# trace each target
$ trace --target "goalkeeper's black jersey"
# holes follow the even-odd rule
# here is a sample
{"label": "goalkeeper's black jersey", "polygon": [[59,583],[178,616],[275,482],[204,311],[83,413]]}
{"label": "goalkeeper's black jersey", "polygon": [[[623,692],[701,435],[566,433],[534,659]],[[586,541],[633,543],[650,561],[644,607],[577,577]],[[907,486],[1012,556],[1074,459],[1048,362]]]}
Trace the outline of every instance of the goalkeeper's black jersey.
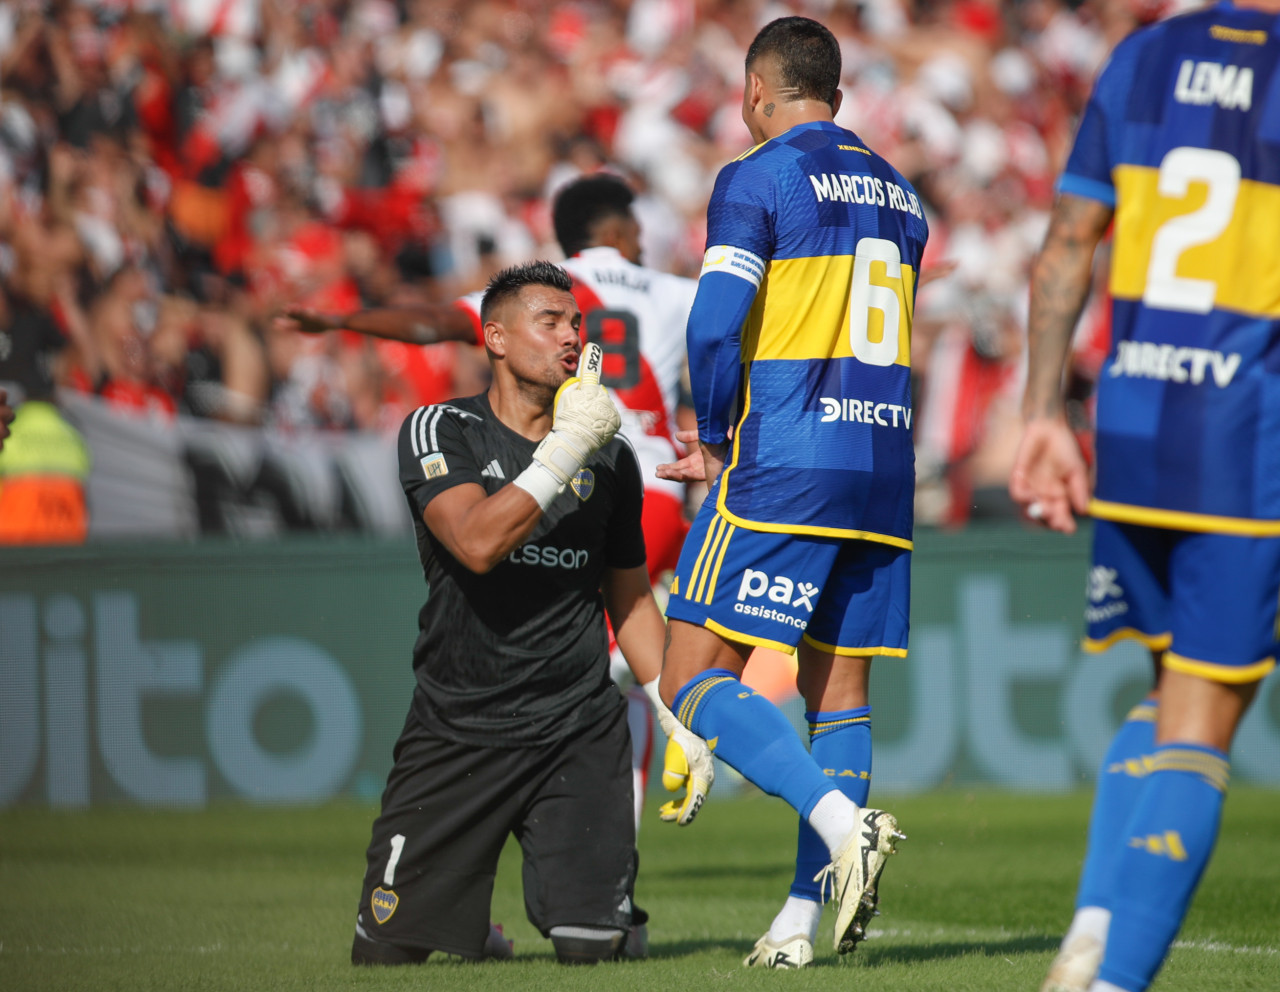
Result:
{"label": "goalkeeper's black jersey", "polygon": [[417,409],[403,423],[399,438],[399,477],[412,512],[429,597],[419,613],[419,635],[414,649],[415,709],[428,728],[446,738],[464,743],[516,746],[553,740],[596,722],[623,702],[609,679],[607,638],[600,584],[605,567],[629,568],[645,564],[641,525],[642,483],[636,458],[626,441],[616,438],[594,455],[555,501],[527,539],[486,575],[474,574],[458,562],[423,523],[423,511],[433,497],[456,484],[476,483],[492,494],[507,485],[530,464],[536,444],[501,424],[485,394]]}

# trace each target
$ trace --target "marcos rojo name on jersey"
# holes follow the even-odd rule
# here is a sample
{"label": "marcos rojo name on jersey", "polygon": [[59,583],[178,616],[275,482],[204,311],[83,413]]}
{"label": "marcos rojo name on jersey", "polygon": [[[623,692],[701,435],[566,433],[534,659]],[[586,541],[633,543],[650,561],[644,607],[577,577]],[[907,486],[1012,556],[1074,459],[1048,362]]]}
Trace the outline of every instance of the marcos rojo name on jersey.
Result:
{"label": "marcos rojo name on jersey", "polygon": [[865,174],[835,173],[826,173],[819,175],[808,175],[818,202],[835,201],[891,207],[923,219],[923,213],[916,195],[893,182]]}

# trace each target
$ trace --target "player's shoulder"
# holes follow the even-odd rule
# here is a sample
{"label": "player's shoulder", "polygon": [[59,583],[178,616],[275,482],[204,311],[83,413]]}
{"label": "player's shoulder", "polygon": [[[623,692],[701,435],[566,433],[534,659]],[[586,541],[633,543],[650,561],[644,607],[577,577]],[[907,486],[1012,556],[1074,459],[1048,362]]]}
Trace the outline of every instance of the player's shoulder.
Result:
{"label": "player's shoulder", "polygon": [[590,290],[615,289],[644,293],[652,293],[652,282],[657,273],[627,259],[615,247],[602,245],[586,248],[564,261],[563,266],[573,279],[575,287]]}
{"label": "player's shoulder", "polygon": [[[1109,56],[1103,71],[1130,68],[1149,53],[1170,59],[1183,55],[1192,54],[1197,47],[1223,41],[1233,41],[1259,45],[1276,43],[1274,32],[1248,29],[1270,20],[1274,25],[1280,22],[1275,16],[1223,3],[1183,12],[1139,27],[1118,42]],[[1173,39],[1191,46],[1188,50],[1175,52],[1168,44]]]}
{"label": "player's shoulder", "polygon": [[625,435],[618,433],[596,454],[608,471],[618,478],[636,484],[643,491],[644,483],[639,456],[632,443]]}
{"label": "player's shoulder", "polygon": [[778,172],[780,166],[793,157],[788,148],[775,138],[752,147],[722,166],[717,175],[714,194],[723,195],[738,187],[750,188],[764,182],[769,182]]}
{"label": "player's shoulder", "polygon": [[631,441],[623,433],[617,433],[609,442],[598,451],[595,457],[599,459],[612,470],[619,471],[639,471],[639,457]]}
{"label": "player's shoulder", "polygon": [[484,290],[476,290],[463,295],[455,299],[453,305],[458,309],[478,319],[480,313],[484,295]]}
{"label": "player's shoulder", "polygon": [[403,447],[407,445],[415,454],[420,455],[437,448],[441,430],[465,431],[481,427],[489,417],[489,410],[484,394],[475,396],[450,400],[446,402],[421,406],[409,413],[402,423],[399,436]]}
{"label": "player's shoulder", "polygon": [[743,186],[767,183],[786,185],[803,181],[815,160],[848,155],[871,160],[880,159],[854,132],[828,121],[814,121],[793,128],[787,132],[748,150],[721,169],[717,185],[734,185]]}
{"label": "player's shoulder", "polygon": [[599,247],[586,249],[566,260],[564,266],[575,280],[575,288],[596,291],[615,290],[633,293],[661,302],[670,298],[671,294],[679,294],[696,287],[696,281],[630,261],[613,248]]}

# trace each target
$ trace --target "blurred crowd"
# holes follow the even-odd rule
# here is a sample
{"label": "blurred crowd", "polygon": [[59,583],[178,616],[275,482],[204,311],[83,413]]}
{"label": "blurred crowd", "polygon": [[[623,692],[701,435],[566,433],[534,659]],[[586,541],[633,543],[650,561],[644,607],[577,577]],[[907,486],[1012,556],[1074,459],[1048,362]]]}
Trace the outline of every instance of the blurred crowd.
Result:
{"label": "blurred crowd", "polygon": [[[913,336],[921,524],[954,525],[1008,508],[1003,496],[1020,394],[1029,263],[1043,235],[1053,187],[1093,77],[1112,46],[1138,24],[1170,12],[1160,0],[858,0],[560,0],[8,0],[0,6],[0,377],[31,399],[51,395],[52,386],[89,392],[133,416],[162,420],[184,414],[293,431],[392,431],[413,406],[483,389],[488,366],[478,349],[451,343],[422,348],[341,333],[310,337],[275,317],[289,304],[340,314],[363,307],[445,301],[480,287],[497,268],[533,257],[557,258],[547,204],[558,185],[583,172],[611,168],[636,186],[647,265],[694,277],[702,256],[707,197],[718,168],[750,144],[739,116],[745,48],[761,24],[791,12],[820,18],[844,47],[844,103],[838,118],[896,165],[922,193],[932,231]],[[1077,360],[1082,395],[1106,348],[1105,308],[1095,305],[1082,324]]]}

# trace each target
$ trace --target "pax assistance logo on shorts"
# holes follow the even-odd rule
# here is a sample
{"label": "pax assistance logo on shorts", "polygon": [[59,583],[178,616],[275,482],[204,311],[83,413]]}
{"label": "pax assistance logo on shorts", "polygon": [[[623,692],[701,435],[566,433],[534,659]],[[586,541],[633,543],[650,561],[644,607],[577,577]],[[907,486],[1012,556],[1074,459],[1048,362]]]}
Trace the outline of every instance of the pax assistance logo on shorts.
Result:
{"label": "pax assistance logo on shorts", "polygon": [[1088,578],[1087,595],[1090,603],[1085,610],[1086,621],[1092,623],[1100,623],[1129,612],[1129,606],[1124,598],[1125,594],[1123,589],[1118,583],[1118,570],[1100,565],[1096,565],[1091,568]]}
{"label": "pax assistance logo on shorts", "polygon": [[807,625],[807,617],[800,618],[762,604],[750,604],[747,600],[757,600],[763,598],[796,611],[802,607],[811,615],[814,609],[814,600],[820,592],[819,586],[803,581],[797,582],[785,576],[772,577],[762,571],[747,568],[742,575],[734,607],[735,612],[779,621],[803,628]]}
{"label": "pax assistance logo on shorts", "polygon": [[383,888],[379,886],[373,890],[371,897],[371,910],[377,924],[384,924],[394,913],[398,905],[398,895],[392,891]]}
{"label": "pax assistance logo on shorts", "polygon": [[420,463],[425,476],[429,480],[442,477],[448,474],[449,470],[443,453],[436,452],[421,458]]}

